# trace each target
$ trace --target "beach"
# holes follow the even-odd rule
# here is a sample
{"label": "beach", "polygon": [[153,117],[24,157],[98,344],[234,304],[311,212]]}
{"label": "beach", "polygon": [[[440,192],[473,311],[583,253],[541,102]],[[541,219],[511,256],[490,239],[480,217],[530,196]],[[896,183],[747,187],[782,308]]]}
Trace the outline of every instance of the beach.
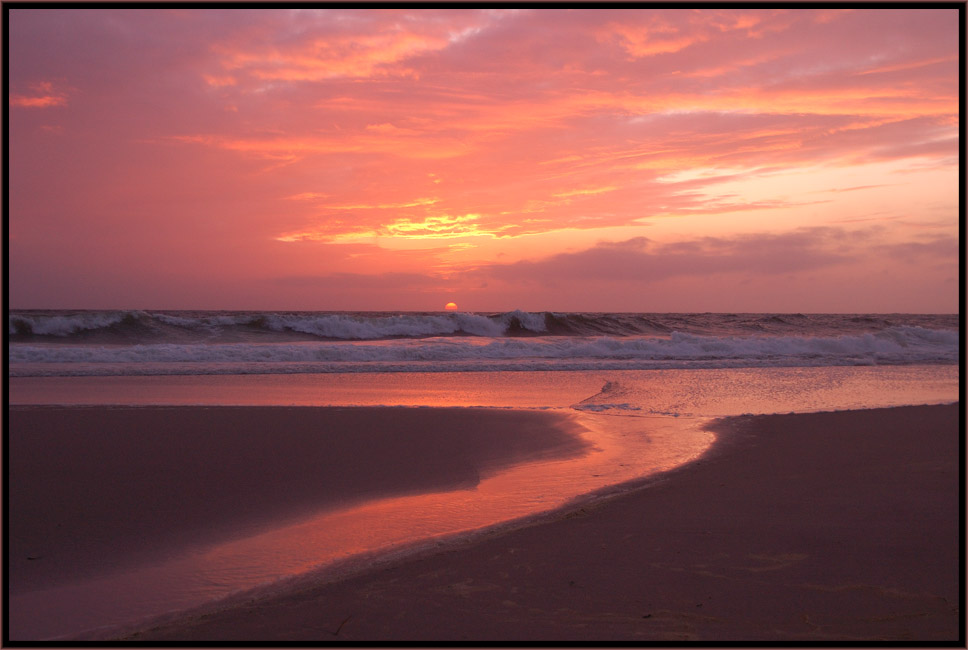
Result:
{"label": "beach", "polygon": [[651,6],[353,5],[175,6],[179,11],[130,11],[125,6],[9,3],[2,12],[8,49],[8,208],[3,628],[0,645],[551,645],[964,645],[964,479],[961,95],[964,2],[862,6]]}
{"label": "beach", "polygon": [[951,404],[840,412],[738,417],[716,421],[717,443],[699,460],[659,476],[638,490],[564,509],[523,527],[457,543],[327,583],[302,585],[290,591],[192,614],[125,636],[123,641],[313,641],[342,643],[392,641],[807,641],[957,641],[961,632],[959,406]]}
{"label": "beach", "polygon": [[[730,631],[602,627],[603,614],[624,612],[608,599],[673,611],[625,582],[638,580],[673,594],[688,567],[675,565],[685,547],[705,575],[782,575],[757,569],[767,558],[791,555],[821,586],[825,568],[810,544],[833,545],[877,529],[854,514],[832,531],[813,531],[785,515],[805,511],[824,523],[852,501],[818,501],[832,479],[842,481],[882,453],[897,462],[889,485],[879,485],[860,475],[839,489],[862,510],[870,505],[872,490],[917,503],[924,487],[903,461],[932,449],[918,437],[957,446],[957,425],[917,416],[917,428],[886,433],[862,423],[885,408],[956,403],[960,387],[959,367],[948,364],[694,368],[614,370],[584,358],[582,370],[493,372],[434,370],[315,373],[294,362],[278,374],[259,366],[252,375],[201,360],[190,374],[129,374],[152,370],[143,362],[21,366],[29,375],[8,378],[8,641],[110,640],[143,633],[172,639],[311,640],[335,629],[333,640],[717,639]],[[429,570],[405,578],[380,609],[364,616],[343,613],[332,629],[322,625],[334,602],[379,604],[366,580],[422,562],[443,562],[439,583],[412,590]],[[788,425],[750,438],[746,423],[773,422],[771,414],[804,413],[804,435],[790,438],[804,449],[781,447]],[[522,550],[528,534],[534,556],[524,564],[505,553],[506,566],[475,563],[476,547],[504,553],[491,538]],[[924,522],[924,513],[897,512],[916,531],[941,531],[959,518],[956,476],[943,498],[954,501],[945,523]],[[805,538],[806,550],[727,547],[775,536],[774,526]],[[557,602],[555,575],[563,571],[569,588],[585,583],[591,602]],[[906,336],[950,342],[946,331],[896,330],[892,320],[874,342]],[[288,598],[319,588],[322,595],[294,618],[286,614]],[[224,614],[244,612],[253,601],[260,612],[244,625],[214,625]],[[100,355],[100,345],[50,342],[45,350]],[[627,501],[635,504],[617,528],[596,517]],[[684,478],[690,488],[661,507],[652,499]],[[815,496],[798,494],[758,507],[755,500],[802,485]],[[806,449],[817,462],[807,467],[774,471],[774,457],[790,464],[804,456]],[[905,554],[941,558],[933,536]],[[761,633],[743,614],[734,621],[738,638]],[[823,411],[858,423],[815,426]],[[711,337],[705,343],[743,349],[743,340]],[[723,456],[727,478],[703,473]],[[468,600],[470,615],[454,609],[456,594]],[[205,343],[204,359],[221,353],[220,343]],[[939,560],[954,576],[958,555]],[[425,622],[438,611],[449,621],[443,626]],[[880,585],[869,577],[835,585]],[[411,339],[377,344],[411,349]],[[662,616],[648,610],[637,616],[653,623]],[[534,570],[545,553],[549,574]],[[753,322],[784,325],[776,318],[756,317]],[[275,353],[288,343],[259,343]],[[757,611],[776,608],[772,594]],[[735,594],[721,586],[720,598],[735,600]],[[784,349],[801,349],[789,340],[779,340]],[[248,628],[260,619],[276,627]],[[855,322],[837,317],[831,327]],[[863,559],[879,556],[861,547]],[[503,339],[482,339],[485,348]]]}
{"label": "beach", "polygon": [[[170,563],[193,551],[198,565],[213,564],[212,550],[231,546],[231,542],[279,530],[316,512],[352,511],[354,505],[427,493],[471,493],[484,480],[515,464],[581,456],[588,446],[572,416],[523,410],[457,409],[259,407],[15,407],[10,409],[9,567],[12,639],[50,635],[76,614],[80,626],[85,620],[75,609],[70,589],[78,582],[96,586],[85,592],[86,599],[99,600],[98,582],[136,574],[142,568]],[[371,544],[366,531],[350,533],[337,540],[343,546]],[[271,576],[287,570],[269,563],[263,570]],[[153,578],[160,583],[173,581],[172,571]],[[182,572],[201,573],[205,567],[188,565]],[[323,551],[305,548],[310,559]]]}

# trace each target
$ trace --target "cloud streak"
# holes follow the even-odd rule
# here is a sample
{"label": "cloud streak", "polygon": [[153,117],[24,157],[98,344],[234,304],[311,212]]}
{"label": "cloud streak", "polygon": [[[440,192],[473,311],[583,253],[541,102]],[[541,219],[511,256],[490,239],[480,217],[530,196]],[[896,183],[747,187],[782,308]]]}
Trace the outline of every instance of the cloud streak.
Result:
{"label": "cloud streak", "polygon": [[644,285],[674,277],[687,276],[711,276],[734,273],[774,276],[846,263],[853,259],[852,251],[838,242],[849,236],[844,231],[826,228],[815,228],[780,234],[753,234],[731,238],[709,237],[693,240],[662,244],[641,237],[621,242],[604,242],[583,251],[557,254],[543,260],[518,262],[508,265],[494,265],[480,270],[483,274],[502,279],[547,285],[595,283],[618,283]]}
{"label": "cloud streak", "polygon": [[[924,242],[915,235],[924,223],[941,223],[939,237],[956,238],[958,230],[959,91],[960,53],[957,9],[877,9],[845,10],[764,8],[466,9],[70,9],[13,8],[10,13],[10,219],[26,258],[69,273],[124,257],[186,259],[185,266],[232,269],[252,278],[238,251],[269,277],[333,277],[349,286],[356,275],[391,278],[393,273],[487,272],[486,305],[504,304],[496,286],[508,286],[516,272],[546,280],[625,282],[629,274],[672,281],[691,269],[707,274],[771,273],[785,266],[797,277],[851,263],[823,230],[874,218],[885,227],[884,246]],[[120,251],[103,259],[69,251],[83,232],[94,250]],[[31,282],[13,274],[13,296],[32,297]],[[144,287],[159,287],[164,274],[144,268]],[[622,247],[590,247],[592,241],[638,242]]]}
{"label": "cloud streak", "polygon": [[30,84],[29,92],[23,94],[10,94],[9,103],[10,107],[33,108],[46,108],[66,105],[68,96],[66,91],[56,89],[54,83],[47,81],[41,81]]}
{"label": "cloud streak", "polygon": [[[733,304],[733,311],[763,311],[763,305],[785,300],[803,305],[821,304],[830,280],[857,288],[876,286],[860,269],[876,260],[899,260],[894,272],[935,266],[940,282],[929,289],[932,294],[945,291],[943,275],[957,264],[957,245],[943,236],[926,236],[915,242],[891,243],[882,225],[858,230],[835,227],[806,228],[786,233],[755,233],[730,237],[703,237],[663,243],[640,237],[619,241],[604,241],[580,250],[509,263],[495,262],[468,268],[411,273],[391,272],[372,274],[341,272],[317,276],[288,276],[275,280],[280,287],[297,289],[337,287],[339,292],[386,301],[409,291],[410,295],[439,295],[451,293],[470,296],[496,289],[513,296],[582,296],[592,304],[604,293],[610,301],[620,301],[626,311],[670,310],[666,305],[684,303],[677,293],[685,286]],[[854,296],[857,311],[865,311],[871,295]],[[743,288],[756,287],[755,293],[743,296]]]}

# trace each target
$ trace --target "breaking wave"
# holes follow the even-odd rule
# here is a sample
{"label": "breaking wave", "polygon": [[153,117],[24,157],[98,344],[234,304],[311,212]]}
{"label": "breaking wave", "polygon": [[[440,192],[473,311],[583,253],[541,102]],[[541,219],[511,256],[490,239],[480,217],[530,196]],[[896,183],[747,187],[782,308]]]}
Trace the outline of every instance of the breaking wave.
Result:
{"label": "breaking wave", "polygon": [[105,342],[139,340],[147,342],[201,340],[209,341],[318,339],[331,340],[366,340],[447,336],[472,336],[495,337],[547,333],[550,326],[556,330],[553,315],[517,311],[491,315],[468,313],[407,313],[401,314],[301,312],[190,312],[89,311],[70,313],[44,312],[13,312],[8,318],[8,333],[12,341],[22,341],[40,338]]}
{"label": "breaking wave", "polygon": [[8,333],[10,342],[147,343],[337,341],[359,341],[440,337],[485,337],[490,338],[552,336],[592,337],[671,336],[675,333],[709,336],[763,335],[828,336],[871,333],[901,326],[919,326],[927,329],[958,330],[958,315],[688,314],[643,314],[528,312],[518,310],[500,313],[438,312],[301,312],[99,311],[55,311],[21,310],[8,314]]}
{"label": "breaking wave", "polygon": [[[537,335],[529,337],[443,336],[398,340],[201,343],[163,343],[123,345],[83,345],[40,343],[21,343],[9,346],[10,375],[221,374],[344,372],[559,370],[694,368],[941,364],[958,363],[960,346],[958,331],[929,329],[918,326],[894,326],[874,332],[836,336],[709,336],[672,331],[668,336],[569,336]],[[483,316],[486,327],[496,327],[493,321]],[[327,321],[329,327],[337,328],[339,321]],[[485,328],[482,322],[467,321]]]}

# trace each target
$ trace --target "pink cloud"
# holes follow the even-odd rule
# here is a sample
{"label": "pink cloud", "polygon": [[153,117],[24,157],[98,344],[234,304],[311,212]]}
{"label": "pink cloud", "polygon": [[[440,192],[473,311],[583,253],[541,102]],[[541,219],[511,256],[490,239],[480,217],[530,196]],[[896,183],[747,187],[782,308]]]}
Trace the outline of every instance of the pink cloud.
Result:
{"label": "pink cloud", "polygon": [[[936,301],[948,291],[943,279],[958,259],[957,245],[948,238],[934,235],[901,244],[886,241],[883,226],[859,230],[836,228],[806,228],[783,234],[758,233],[729,237],[707,237],[663,243],[640,237],[618,242],[601,242],[583,250],[508,264],[497,263],[433,272],[336,273],[277,277],[274,281],[282,292],[311,288],[341,297],[345,304],[360,304],[370,300],[390,304],[401,295],[437,297],[443,292],[454,292],[478,303],[478,309],[503,309],[526,300],[547,300],[561,309],[581,309],[574,297],[584,295],[589,309],[651,310],[699,309],[704,302],[718,310],[731,303],[735,311],[763,311],[768,304],[799,304],[804,311],[821,311],[826,298],[828,309],[851,312],[850,301],[833,303],[829,299],[851,294],[837,291],[846,287],[869,292],[853,298],[854,310],[878,310],[879,296],[868,293],[876,287],[876,276],[863,271],[867,260],[899,259],[887,272],[896,275],[907,272],[906,285],[916,269],[928,268],[934,281],[921,298]],[[761,294],[743,294],[742,286],[755,286]],[[683,288],[689,288],[687,295],[676,295]],[[799,295],[789,296],[794,288]]]}
{"label": "pink cloud", "polygon": [[776,275],[846,263],[852,259],[838,242],[848,236],[844,231],[816,228],[778,235],[768,234],[744,235],[731,238],[710,237],[665,244],[659,244],[642,237],[622,242],[603,242],[583,251],[572,253],[561,253],[542,260],[518,262],[510,265],[496,265],[488,268],[483,272],[503,279],[520,278],[522,282],[555,285],[566,283],[608,282],[644,286],[669,277],[694,275],[708,277],[722,274],[743,273],[762,275]]}
{"label": "pink cloud", "polygon": [[[876,214],[882,208],[845,212],[832,196],[858,197],[832,186],[825,196],[722,196],[709,199],[720,184],[800,169],[894,162],[897,168],[951,175],[957,167],[960,68],[957,10],[868,9],[855,11],[739,9],[158,10],[153,9],[13,9],[10,12],[10,221],[19,238],[19,259],[72,275],[95,268],[133,268],[155,287],[175,259],[228,283],[257,266],[268,276],[419,273],[440,261],[432,255],[405,258],[400,251],[358,248],[360,237],[427,236],[429,249],[441,244],[434,236],[476,235],[502,239],[563,229],[583,229],[593,241],[596,227],[637,227],[661,214],[688,220],[742,212],[747,218],[799,209],[822,197],[825,224]],[[855,181],[884,206],[884,218],[900,241],[913,226],[906,226],[893,206],[893,179]],[[697,266],[738,260],[739,239],[727,237],[718,245],[710,239],[692,253]],[[670,270],[686,264],[660,242],[622,254],[633,265],[664,258]],[[581,258],[556,257],[553,250],[536,250],[535,269],[579,263],[616,251],[586,251]],[[799,248],[805,262],[827,260],[828,249]],[[29,295],[32,284],[13,275],[16,295]],[[491,283],[507,282],[496,264]],[[762,241],[783,251],[784,239]]]}
{"label": "pink cloud", "polygon": [[28,93],[11,94],[9,100],[10,107],[39,108],[45,108],[57,106],[63,106],[67,104],[67,92],[56,88],[52,82],[46,81],[41,81],[30,84]]}

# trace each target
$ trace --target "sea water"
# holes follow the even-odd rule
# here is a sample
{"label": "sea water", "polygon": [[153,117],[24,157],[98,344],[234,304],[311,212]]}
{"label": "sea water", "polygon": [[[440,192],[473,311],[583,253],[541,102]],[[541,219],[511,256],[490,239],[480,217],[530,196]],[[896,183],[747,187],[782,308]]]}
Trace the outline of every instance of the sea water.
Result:
{"label": "sea water", "polygon": [[31,638],[48,638],[126,623],[228,597],[252,588],[269,589],[338,567],[371,563],[382,557],[536,515],[678,466],[701,455],[715,438],[702,427],[710,418],[749,413],[803,412],[951,402],[959,399],[960,318],[956,315],[687,314],[430,313],[206,312],[146,311],[12,311],[8,318],[8,394],[11,404],[107,405],[233,405],[482,407],[550,410],[573,414],[584,427],[596,453],[514,467],[481,482],[475,489],[380,499],[338,511],[326,511],[268,530],[255,530],[218,545],[193,550],[167,562],[52,590],[10,594],[13,607],[38,613]]}
{"label": "sea water", "polygon": [[959,352],[958,315],[720,314],[573,314],[513,312],[494,314],[450,313],[403,313],[107,311],[30,311],[12,311],[8,317],[8,373],[10,377],[46,376],[215,375],[325,373],[605,370],[956,364]]}

